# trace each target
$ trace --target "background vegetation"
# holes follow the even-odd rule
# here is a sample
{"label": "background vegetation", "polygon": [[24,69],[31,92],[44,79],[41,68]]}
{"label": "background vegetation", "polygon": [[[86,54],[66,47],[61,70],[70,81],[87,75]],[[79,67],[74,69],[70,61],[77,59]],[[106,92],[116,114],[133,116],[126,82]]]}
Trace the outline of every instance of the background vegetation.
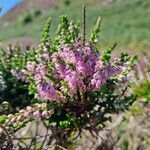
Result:
{"label": "background vegetation", "polygon": [[[91,26],[95,21],[98,16],[102,16],[102,27],[100,43],[99,44],[102,49],[107,45],[111,45],[116,42],[118,43],[118,49],[124,48],[138,51],[143,50],[148,50],[150,46],[149,39],[150,41],[150,33],[149,35],[150,28],[149,23],[150,25],[149,13],[150,15],[150,0],[115,0],[108,4],[108,0],[100,0],[102,1],[94,0],[88,0],[84,3],[86,3],[88,12],[87,15],[87,30],[91,29]],[[0,37],[3,42],[14,38],[18,40],[21,37],[32,37],[35,42],[39,40],[40,36],[39,35],[42,29],[44,21],[47,17],[51,16],[53,20],[53,24],[50,33],[54,37],[54,32],[58,23],[58,16],[64,14],[68,15],[70,19],[78,20],[81,21],[81,7],[84,1],[76,0],[57,0],[49,9],[43,10],[43,8],[39,14],[40,15],[36,15],[36,9],[33,4],[33,8],[28,11],[24,11],[23,14],[19,14],[16,20],[6,25],[6,22],[0,29],[0,33],[1,33]],[[30,3],[32,2],[27,2]]]}

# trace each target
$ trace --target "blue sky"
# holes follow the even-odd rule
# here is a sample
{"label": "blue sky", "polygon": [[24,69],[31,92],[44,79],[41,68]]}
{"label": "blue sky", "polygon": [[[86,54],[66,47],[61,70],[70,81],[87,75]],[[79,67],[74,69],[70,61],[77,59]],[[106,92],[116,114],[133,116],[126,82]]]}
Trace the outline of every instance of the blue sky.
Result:
{"label": "blue sky", "polygon": [[[1,11],[0,12],[0,16],[2,16],[13,8],[22,1],[24,0],[0,0],[0,7]],[[2,9],[1,10],[1,8],[2,8]]]}

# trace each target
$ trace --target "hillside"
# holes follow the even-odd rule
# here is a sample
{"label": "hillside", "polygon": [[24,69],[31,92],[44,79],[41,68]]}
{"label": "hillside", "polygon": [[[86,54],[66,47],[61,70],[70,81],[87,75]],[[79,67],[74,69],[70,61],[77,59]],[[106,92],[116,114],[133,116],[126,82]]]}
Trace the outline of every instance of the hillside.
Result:
{"label": "hillside", "polygon": [[[102,16],[102,21],[101,44],[101,49],[116,42],[118,43],[118,49],[123,47],[127,49],[148,50],[150,46],[149,39],[150,41],[150,21],[149,17],[150,11],[150,0],[121,0],[119,1],[117,0],[111,3],[103,3],[97,0],[91,1],[93,0],[88,0],[86,4],[88,9],[87,18],[87,28],[91,30],[91,26],[95,21],[98,16]],[[4,44],[4,41],[11,41],[11,39],[16,39],[19,41],[20,38],[30,37],[36,42],[39,40],[41,31],[44,23],[47,17],[51,16],[53,20],[51,30],[51,34],[53,38],[54,32],[58,23],[58,17],[62,14],[66,14],[72,19],[77,20],[75,19],[81,20],[81,7],[83,3],[79,0],[71,0],[69,5],[65,5],[64,0],[57,0],[53,6],[54,7],[46,6],[51,9],[39,8],[34,6],[36,3],[31,6],[35,9],[29,9],[28,11],[24,11],[24,13],[19,15],[16,20],[0,28],[0,38]],[[31,21],[27,24],[23,24],[20,18],[28,15],[31,17]],[[41,10],[41,14],[35,17],[35,10]],[[30,8],[32,7],[27,7]]]}
{"label": "hillside", "polygon": [[2,24],[6,22],[10,22],[17,19],[20,14],[30,11],[35,10],[42,10],[47,9],[51,6],[53,6],[54,2],[54,0],[31,0],[33,1],[29,0],[23,0],[22,2],[15,7],[4,16],[0,18],[0,23]]}

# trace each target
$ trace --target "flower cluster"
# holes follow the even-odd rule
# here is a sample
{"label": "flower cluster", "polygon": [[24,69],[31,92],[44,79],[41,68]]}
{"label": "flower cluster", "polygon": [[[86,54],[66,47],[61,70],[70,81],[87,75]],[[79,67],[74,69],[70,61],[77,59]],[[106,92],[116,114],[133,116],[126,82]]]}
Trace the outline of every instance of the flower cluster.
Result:
{"label": "flower cluster", "polygon": [[19,124],[19,122],[23,122],[25,120],[27,121],[35,119],[33,120],[40,120],[45,119],[49,117],[53,114],[53,110],[52,109],[48,110],[47,109],[47,104],[45,103],[41,103],[43,104],[37,104],[30,106],[28,106],[24,109],[19,110],[19,112],[13,115],[14,114],[9,114],[9,115],[5,117],[6,121],[6,124],[10,126],[10,125],[14,125],[14,123]]}
{"label": "flower cluster", "polygon": [[[15,70],[11,71],[17,78],[27,82],[34,82],[37,92],[38,96],[42,99],[48,101],[66,101],[64,96],[66,92],[67,93],[74,98],[76,97],[79,92],[83,96],[88,92],[100,91],[102,86],[107,83],[107,81],[114,77],[120,76],[126,71],[128,67],[127,62],[122,63],[117,60],[113,62],[106,63],[101,60],[101,54],[94,49],[90,43],[83,44],[82,38],[80,38],[72,44],[60,44],[58,51],[51,54],[49,54],[49,60],[45,59],[39,59],[39,63],[28,61],[26,67],[19,72]],[[47,61],[51,62],[52,65],[49,68],[47,65]],[[124,76],[121,76],[120,81],[121,79],[123,83]]]}
{"label": "flower cluster", "polygon": [[127,61],[122,62],[118,59],[111,62],[107,62],[101,61],[105,54],[101,54],[93,48],[91,44],[87,42],[84,46],[81,38],[77,38],[75,42],[71,44],[67,44],[61,43],[57,51],[51,54],[47,48],[44,49],[44,51],[47,55],[46,59],[43,59],[43,54],[37,53],[35,57],[37,58],[37,62],[27,61],[26,67],[19,71],[15,70],[12,70],[13,75],[22,80],[28,82],[34,83],[38,96],[42,99],[46,101],[66,101],[65,94],[69,94],[73,99],[77,99],[77,95],[79,94],[83,97],[88,92],[100,91],[102,86],[106,84],[110,79],[117,76],[119,80],[123,82],[128,77],[122,74],[128,69],[129,65]]}
{"label": "flower cluster", "polygon": [[87,92],[101,91],[100,90],[101,88],[106,82],[108,80],[112,77],[121,74],[123,71],[123,67],[125,66],[118,65],[106,64],[101,61],[100,56],[101,56],[99,52],[97,52],[91,47],[90,43],[86,43],[85,47],[81,44],[82,40],[80,39],[77,41],[72,45],[63,45],[65,44],[60,45],[60,49],[52,55],[52,62],[54,63],[55,67],[55,71],[57,74],[57,80],[60,80],[61,83],[65,83],[63,87],[63,85],[59,88],[62,90],[69,92],[69,94],[73,96],[73,95],[77,94],[78,90],[83,95]]}

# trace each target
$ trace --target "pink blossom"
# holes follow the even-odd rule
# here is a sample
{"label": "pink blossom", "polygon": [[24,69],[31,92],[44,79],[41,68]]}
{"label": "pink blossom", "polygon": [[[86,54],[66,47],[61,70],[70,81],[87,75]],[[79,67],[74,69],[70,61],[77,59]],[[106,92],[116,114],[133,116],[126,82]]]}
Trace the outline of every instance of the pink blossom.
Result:
{"label": "pink blossom", "polygon": [[33,118],[37,120],[41,120],[41,115],[39,111],[40,110],[36,111],[33,113]]}
{"label": "pink blossom", "polygon": [[35,63],[33,62],[28,61],[27,64],[26,68],[28,68],[26,69],[32,73],[34,73],[35,69]]}
{"label": "pink blossom", "polygon": [[55,89],[52,85],[51,83],[47,82],[45,83],[41,84],[43,83],[39,84],[38,83],[37,89],[39,94],[42,99],[47,101],[48,100],[56,100],[57,99],[57,95]]}

